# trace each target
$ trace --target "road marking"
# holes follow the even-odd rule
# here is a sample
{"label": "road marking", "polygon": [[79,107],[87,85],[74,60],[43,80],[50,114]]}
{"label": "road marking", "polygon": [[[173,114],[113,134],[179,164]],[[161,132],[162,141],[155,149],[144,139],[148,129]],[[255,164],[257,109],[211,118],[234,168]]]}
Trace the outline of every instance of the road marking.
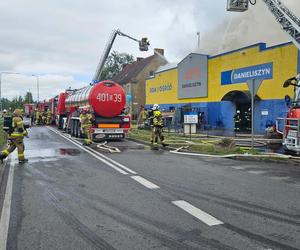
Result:
{"label": "road marking", "polygon": [[244,170],[246,168],[244,167],[236,166],[232,166],[233,169],[240,170]]}
{"label": "road marking", "polygon": [[89,148],[89,149],[102,157],[107,160],[120,167],[121,168],[122,168],[128,172],[132,174],[137,174],[136,172],[125,166],[121,164],[106,156],[95,150],[91,148]]}
{"label": "road marking", "polygon": [[[91,148],[86,148],[91,151],[92,151],[101,157],[109,161],[115,165],[121,168],[129,173],[133,174],[137,174],[136,172],[125,166],[118,162],[117,162],[110,158]],[[77,145],[81,146],[80,143],[80,142],[74,140],[76,139],[72,138],[69,138],[65,136],[58,131],[55,131],[55,130],[51,128],[52,130],[58,134],[60,134],[66,138],[70,139],[76,143],[77,143]]]}
{"label": "road marking", "polygon": [[172,201],[173,204],[182,209],[190,214],[203,222],[208,225],[211,226],[217,225],[224,224],[223,222],[219,220],[205,212],[187,202],[182,200],[177,200],[179,201]]}
{"label": "road marking", "polygon": [[101,161],[107,165],[114,169],[122,174],[127,175],[128,173],[121,169],[117,167],[108,161],[102,158],[96,154],[92,152],[84,147],[73,141],[72,139],[68,138],[60,133],[51,128],[48,127],[50,130],[64,138],[69,141],[73,144],[80,148],[89,154],[93,156],[97,159]]}
{"label": "road marking", "polygon": [[10,167],[8,177],[7,184],[4,201],[1,215],[0,220],[0,250],[6,250],[8,232],[10,216],[11,209],[12,189],[14,173],[14,164],[10,164]]}
{"label": "road marking", "polygon": [[132,176],[130,177],[144,186],[150,189],[159,189],[160,187],[144,178],[140,176]]}
{"label": "road marking", "polygon": [[249,170],[251,171],[246,171],[251,174],[260,175],[266,173],[266,171],[262,171],[258,170],[257,171],[253,170],[254,171]]}

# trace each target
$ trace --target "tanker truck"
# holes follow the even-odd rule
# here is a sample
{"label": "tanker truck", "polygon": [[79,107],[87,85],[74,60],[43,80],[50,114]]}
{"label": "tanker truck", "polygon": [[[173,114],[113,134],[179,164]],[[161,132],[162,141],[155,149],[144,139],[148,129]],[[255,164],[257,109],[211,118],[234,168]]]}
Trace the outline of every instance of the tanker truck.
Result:
{"label": "tanker truck", "polygon": [[123,113],[126,102],[125,92],[121,86],[115,82],[106,80],[77,90],[68,90],[59,95],[58,100],[56,118],[56,123],[59,129],[63,129],[73,136],[78,138],[82,136],[81,126],[79,117],[82,110],[88,110],[94,115],[94,123],[92,129],[91,129],[93,141],[101,141],[106,140],[121,139],[125,138],[130,128],[130,116]]}

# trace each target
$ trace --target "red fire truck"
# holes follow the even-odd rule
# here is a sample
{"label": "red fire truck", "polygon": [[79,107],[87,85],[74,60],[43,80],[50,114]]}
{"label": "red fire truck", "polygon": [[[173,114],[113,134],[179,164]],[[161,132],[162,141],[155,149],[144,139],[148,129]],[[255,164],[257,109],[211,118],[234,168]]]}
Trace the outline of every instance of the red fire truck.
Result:
{"label": "red fire truck", "polygon": [[80,112],[84,110],[90,111],[94,117],[94,125],[92,129],[92,136],[94,141],[98,141],[110,139],[123,139],[127,134],[130,128],[130,116],[124,114],[123,112],[126,102],[126,97],[123,88],[118,84],[112,81],[104,81],[76,90],[69,90],[59,95],[56,110],[56,123],[59,129],[63,129],[75,137],[81,137],[82,135],[80,120]]}
{"label": "red fire truck", "polygon": [[[286,151],[293,153],[300,154],[300,74],[296,75],[298,76],[286,80],[283,86],[284,87],[286,88],[290,86],[294,86],[294,91],[295,95],[292,101],[290,102],[289,107],[286,118],[278,118],[279,121],[283,121],[284,125],[283,126],[283,131],[277,131],[282,134],[283,134],[283,145]],[[279,126],[277,121],[277,123],[277,129]],[[289,100],[286,101],[289,102]]]}

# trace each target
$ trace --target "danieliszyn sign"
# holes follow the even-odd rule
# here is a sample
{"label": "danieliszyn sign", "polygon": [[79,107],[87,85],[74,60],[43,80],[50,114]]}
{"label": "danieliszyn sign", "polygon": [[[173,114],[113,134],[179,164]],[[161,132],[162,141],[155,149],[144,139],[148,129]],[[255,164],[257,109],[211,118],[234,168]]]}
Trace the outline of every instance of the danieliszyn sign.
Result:
{"label": "danieliszyn sign", "polygon": [[273,77],[273,63],[266,63],[264,64],[256,65],[248,67],[236,69],[228,71],[221,72],[221,81],[222,85],[240,83],[246,83],[248,80],[253,79],[261,79],[263,80],[268,79],[272,79]]}
{"label": "danieliszyn sign", "polygon": [[203,97],[207,97],[207,78],[208,58],[206,55],[191,53],[181,61],[178,65],[178,99],[188,98]]}

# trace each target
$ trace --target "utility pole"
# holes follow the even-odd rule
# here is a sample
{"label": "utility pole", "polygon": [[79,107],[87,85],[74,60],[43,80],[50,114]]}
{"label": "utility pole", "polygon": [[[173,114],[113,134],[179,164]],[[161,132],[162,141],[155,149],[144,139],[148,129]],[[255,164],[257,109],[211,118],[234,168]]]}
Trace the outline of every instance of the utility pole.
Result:
{"label": "utility pole", "polygon": [[32,74],[32,76],[36,77],[37,81],[37,102],[39,102],[39,75]]}
{"label": "utility pole", "polygon": [[200,33],[198,30],[197,35],[197,47],[199,51],[200,45]]}

